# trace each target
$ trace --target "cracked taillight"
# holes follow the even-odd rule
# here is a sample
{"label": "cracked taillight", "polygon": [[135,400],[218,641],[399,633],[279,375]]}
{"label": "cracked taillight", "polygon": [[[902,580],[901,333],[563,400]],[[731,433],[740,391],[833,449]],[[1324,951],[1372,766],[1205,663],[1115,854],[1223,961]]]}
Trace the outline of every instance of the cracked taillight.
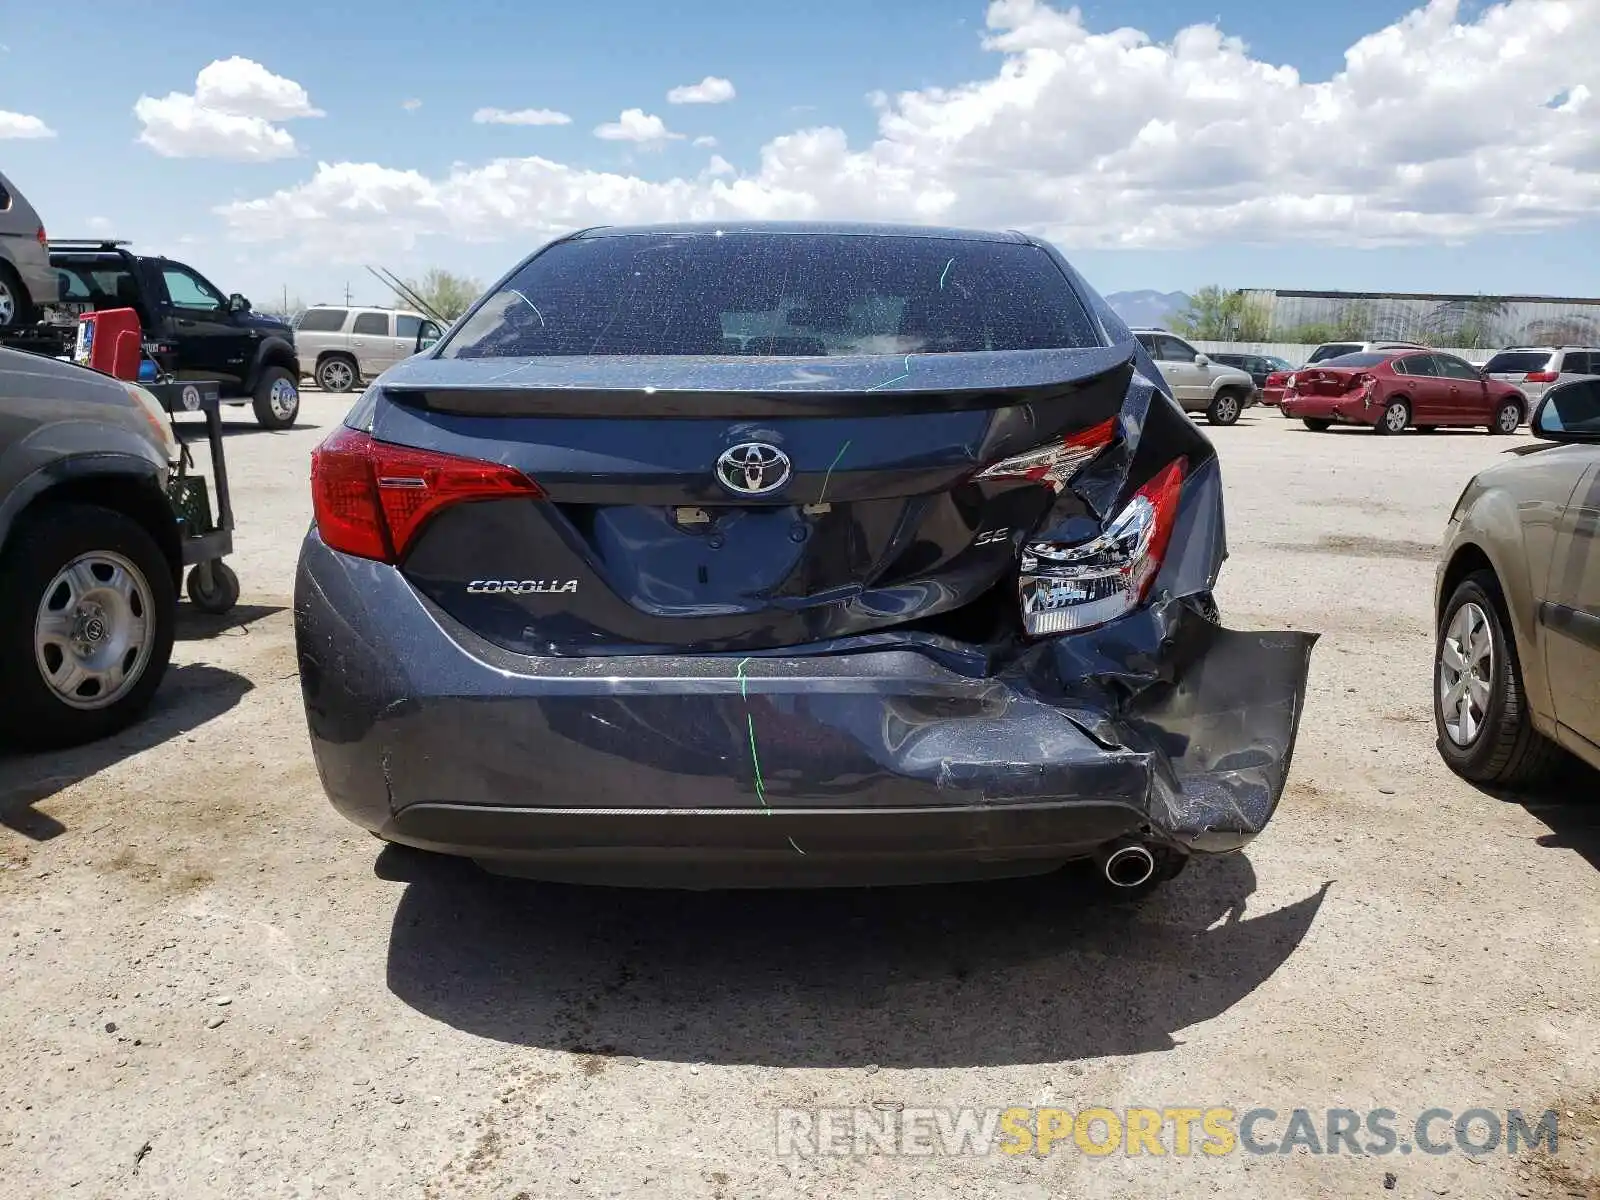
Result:
{"label": "cracked taillight", "polygon": [[1075,632],[1101,625],[1128,613],[1144,601],[1164,560],[1178,508],[1187,460],[1179,458],[1141,487],[1098,537],[1076,545],[1044,541],[1029,542],[1023,553],[1019,592],[1025,631],[1035,636]]}

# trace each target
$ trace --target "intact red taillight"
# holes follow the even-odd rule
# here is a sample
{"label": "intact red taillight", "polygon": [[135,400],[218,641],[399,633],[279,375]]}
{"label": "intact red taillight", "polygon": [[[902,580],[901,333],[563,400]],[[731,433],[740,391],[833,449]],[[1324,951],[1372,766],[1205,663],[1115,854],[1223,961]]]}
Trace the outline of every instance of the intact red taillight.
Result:
{"label": "intact red taillight", "polygon": [[521,471],[505,465],[381,442],[360,431],[341,426],[313,452],[311,477],[314,513],[319,536],[334,550],[384,562],[398,562],[425,521],[443,508],[459,503],[514,497],[543,498],[543,490]]}
{"label": "intact red taillight", "polygon": [[36,238],[40,246],[47,246],[48,239],[45,228],[41,224],[36,231]]}
{"label": "intact red taillight", "polygon": [[1285,386],[1286,382],[1289,378],[1289,374],[1285,372],[1273,372],[1268,375],[1265,380],[1264,387],[1271,388],[1279,388]]}
{"label": "intact red taillight", "polygon": [[1118,423],[1118,418],[1109,418],[1099,424],[1073,433],[1039,448],[1005,459],[978,472],[975,479],[1022,481],[1047,484],[1059,493],[1077,472],[1115,439]]}
{"label": "intact red taillight", "polygon": [[1525,382],[1532,383],[1542,383],[1546,384],[1556,382],[1560,376],[1560,372],[1554,371],[1528,372],[1525,377]]}

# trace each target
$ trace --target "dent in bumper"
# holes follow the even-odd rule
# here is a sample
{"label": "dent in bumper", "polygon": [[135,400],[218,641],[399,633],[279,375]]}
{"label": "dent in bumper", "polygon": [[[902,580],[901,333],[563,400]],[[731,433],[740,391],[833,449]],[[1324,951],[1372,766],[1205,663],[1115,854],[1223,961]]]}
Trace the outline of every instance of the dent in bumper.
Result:
{"label": "dent in bumper", "polygon": [[1072,857],[1127,831],[1200,853],[1229,851],[1245,845],[1273,816],[1291,762],[1314,634],[1233,632],[1213,625],[1182,600],[1167,600],[1096,631],[1038,642],[997,671],[975,648],[925,634],[883,633],[848,639],[804,653],[541,660],[512,654],[480,640],[417,595],[393,568],[336,555],[311,535],[303,551],[296,589],[296,625],[306,709],[319,771],[332,802],[358,824],[425,844],[477,853],[640,849],[741,853],[779,846],[788,854],[868,847],[981,858]]}

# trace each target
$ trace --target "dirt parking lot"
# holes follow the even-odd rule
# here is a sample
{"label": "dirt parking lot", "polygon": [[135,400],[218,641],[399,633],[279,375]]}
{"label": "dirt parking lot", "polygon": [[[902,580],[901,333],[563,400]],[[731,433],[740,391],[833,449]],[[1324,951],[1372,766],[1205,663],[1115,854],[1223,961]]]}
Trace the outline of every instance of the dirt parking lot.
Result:
{"label": "dirt parking lot", "polygon": [[[1466,477],[1527,435],[1310,433],[1267,409],[1213,435],[1223,460],[1232,553],[1218,595],[1228,625],[1321,630],[1294,769],[1277,819],[1247,853],[1198,864],[1140,909],[1093,907],[1059,878],[960,887],[784,894],[641,894],[514,882],[383,848],[328,809],[310,759],[299,700],[289,604],[296,547],[309,519],[308,453],[350,400],[309,393],[296,431],[267,435],[235,409],[229,436],[244,603],[228,620],[185,612],[172,670],[147,721],[115,740],[52,756],[0,758],[0,1028],[0,1174],[7,1197],[283,1196],[649,1197],[1592,1196],[1600,1191],[1600,789],[1582,773],[1547,797],[1492,798],[1454,778],[1437,760],[1429,699],[1434,546]],[[1394,1109],[1403,1132],[1424,1109],[1560,1112],[1558,1154],[1310,1154],[1091,1157],[1065,1141],[1054,1154],[778,1156],[776,1109],[1139,1105],[1276,1109],[1259,1140],[1280,1137],[1292,1109]]]}

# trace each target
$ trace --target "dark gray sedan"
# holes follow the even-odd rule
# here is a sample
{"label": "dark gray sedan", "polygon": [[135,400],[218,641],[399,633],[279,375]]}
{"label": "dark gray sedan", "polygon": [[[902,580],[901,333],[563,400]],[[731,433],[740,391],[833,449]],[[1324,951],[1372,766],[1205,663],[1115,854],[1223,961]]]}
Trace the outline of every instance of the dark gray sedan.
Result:
{"label": "dark gray sedan", "polygon": [[1313,637],[1221,629],[1211,593],[1225,553],[1218,460],[1128,329],[1052,248],[1023,236],[893,226],[755,225],[600,229],[557,241],[520,264],[431,349],[382,375],[313,457],[314,526],[301,549],[295,603],[301,678],[313,748],[327,793],[344,815],[387,840],[475,858],[496,870],[550,878],[683,886],[868,883],[1025,874],[1093,858],[1108,885],[1135,894],[1176,873],[1193,854],[1236,851],[1272,816],[1289,767]]}

